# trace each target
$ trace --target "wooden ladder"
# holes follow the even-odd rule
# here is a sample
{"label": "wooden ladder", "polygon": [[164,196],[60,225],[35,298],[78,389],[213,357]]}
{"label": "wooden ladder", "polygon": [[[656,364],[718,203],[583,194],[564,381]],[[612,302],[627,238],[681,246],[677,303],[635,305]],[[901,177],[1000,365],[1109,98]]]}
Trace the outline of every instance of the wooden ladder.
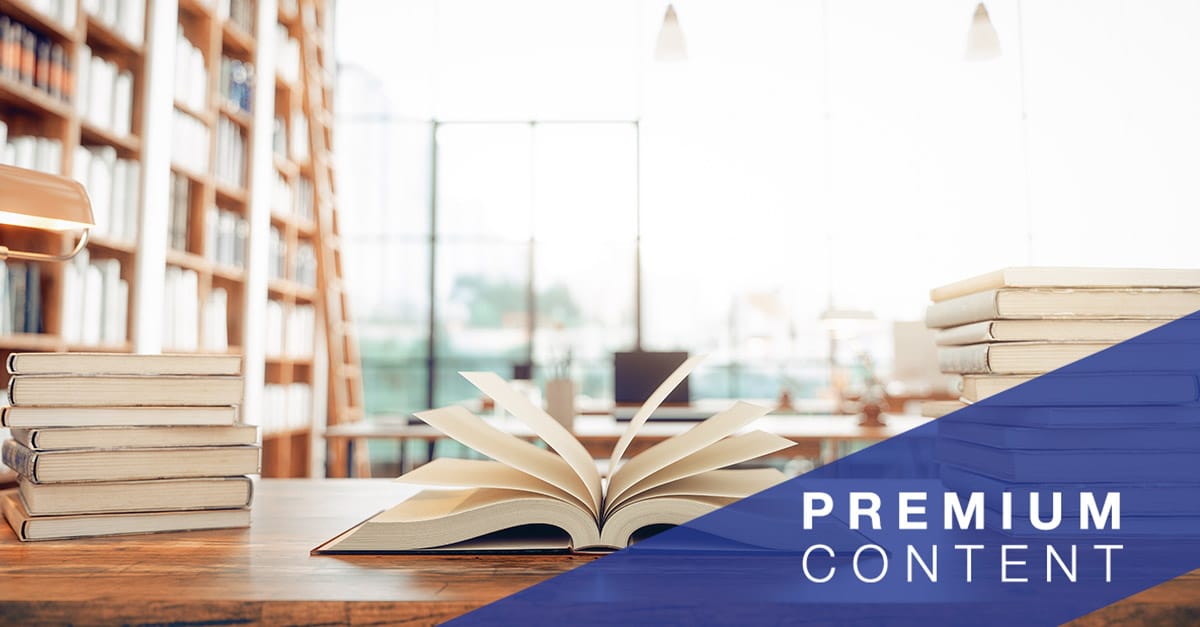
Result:
{"label": "wooden ladder", "polygon": [[[328,360],[328,425],[334,425],[360,421],[364,417],[361,358],[343,278],[344,272],[330,146],[332,142],[332,76],[325,64],[332,52],[324,49],[322,28],[329,20],[318,21],[318,12],[326,9],[324,0],[303,0],[300,7],[303,30],[301,43],[304,90],[304,107],[309,125],[310,153],[314,179],[318,284],[322,305]],[[360,477],[370,477],[370,470],[365,441],[354,441],[352,460],[345,440],[329,451],[326,467],[327,477],[344,477],[351,473]]]}

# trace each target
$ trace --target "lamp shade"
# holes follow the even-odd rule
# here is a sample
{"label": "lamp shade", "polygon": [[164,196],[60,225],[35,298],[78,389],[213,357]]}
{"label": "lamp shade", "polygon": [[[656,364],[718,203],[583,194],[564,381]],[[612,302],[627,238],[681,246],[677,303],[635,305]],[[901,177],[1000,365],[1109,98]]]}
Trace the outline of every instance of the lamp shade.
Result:
{"label": "lamp shade", "polygon": [[655,53],[655,60],[661,62],[681,62],[687,60],[687,53],[684,35],[678,20],[678,17],[673,6],[668,4],[657,39]]}
{"label": "lamp shade", "polygon": [[968,33],[966,51],[966,59],[970,61],[984,61],[1000,57],[1002,53],[1000,41],[985,5],[980,1],[977,6],[972,18]]}
{"label": "lamp shade", "polygon": [[78,182],[69,178],[26,169],[0,165],[0,224],[4,224],[51,231],[86,230],[95,224],[89,199],[83,186]]}

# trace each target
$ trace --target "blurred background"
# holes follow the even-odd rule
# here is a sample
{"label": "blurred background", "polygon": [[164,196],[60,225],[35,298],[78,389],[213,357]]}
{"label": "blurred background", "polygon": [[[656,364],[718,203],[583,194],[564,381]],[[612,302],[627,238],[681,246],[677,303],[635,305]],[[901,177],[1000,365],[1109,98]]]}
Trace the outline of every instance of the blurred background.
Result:
{"label": "blurred background", "polygon": [[395,415],[479,396],[456,371],[490,369],[508,376],[514,364],[531,363],[537,381],[570,356],[570,374],[586,398],[612,399],[614,350],[680,350],[710,355],[691,381],[691,398],[828,397],[833,389],[853,391],[876,375],[896,394],[924,394],[942,385],[920,320],[931,287],[1014,264],[1194,267],[1200,212],[1200,76],[1194,72],[1200,4],[1181,0],[1133,4],[1118,0],[1037,2],[945,0],[900,3],[886,1],[682,0],[671,5],[656,1],[341,0],[336,6],[336,155],[347,252],[347,279],[360,327],[368,415]]}

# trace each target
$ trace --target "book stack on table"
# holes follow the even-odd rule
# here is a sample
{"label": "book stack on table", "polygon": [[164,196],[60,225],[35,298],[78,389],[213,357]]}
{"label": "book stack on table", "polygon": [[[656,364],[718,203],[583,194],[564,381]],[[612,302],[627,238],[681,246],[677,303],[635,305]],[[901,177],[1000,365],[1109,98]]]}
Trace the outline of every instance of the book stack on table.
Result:
{"label": "book stack on table", "polygon": [[0,423],[12,430],[12,438],[2,444],[3,463],[18,473],[18,489],[0,493],[0,509],[20,540],[42,540],[109,535],[242,527],[248,526],[253,484],[246,475],[260,472],[256,426],[240,424],[238,409],[242,396],[241,357],[234,355],[140,355],[84,353],[23,353],[9,356],[9,406],[3,408]]}
{"label": "book stack on table", "polygon": [[[921,413],[936,418],[969,408],[938,424],[937,456],[946,487],[964,491],[1013,492],[1014,514],[1027,517],[1031,492],[1109,491],[1124,488],[1128,495],[1127,513],[1143,517],[1139,530],[1154,534],[1166,525],[1200,523],[1200,503],[1170,495],[1196,489],[1193,469],[1200,466],[1200,377],[1200,316],[1200,270],[1066,268],[1012,268],[933,289],[925,323],[936,332],[940,370],[961,376],[961,400],[926,402]],[[1079,503],[1064,495],[1065,517],[1080,516]]]}

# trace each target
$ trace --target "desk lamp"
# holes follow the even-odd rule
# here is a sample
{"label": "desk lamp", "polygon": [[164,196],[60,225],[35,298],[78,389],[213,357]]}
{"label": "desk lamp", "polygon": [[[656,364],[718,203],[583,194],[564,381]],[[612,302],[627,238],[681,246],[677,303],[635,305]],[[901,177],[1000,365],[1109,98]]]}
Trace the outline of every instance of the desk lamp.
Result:
{"label": "desk lamp", "polygon": [[31,228],[45,231],[62,232],[77,230],[82,232],[78,242],[70,252],[63,254],[29,251],[10,250],[7,246],[0,245],[0,260],[9,258],[38,261],[64,261],[73,257],[85,247],[88,239],[88,230],[95,225],[89,199],[83,186],[73,179],[15,167],[0,165],[0,224]]}

